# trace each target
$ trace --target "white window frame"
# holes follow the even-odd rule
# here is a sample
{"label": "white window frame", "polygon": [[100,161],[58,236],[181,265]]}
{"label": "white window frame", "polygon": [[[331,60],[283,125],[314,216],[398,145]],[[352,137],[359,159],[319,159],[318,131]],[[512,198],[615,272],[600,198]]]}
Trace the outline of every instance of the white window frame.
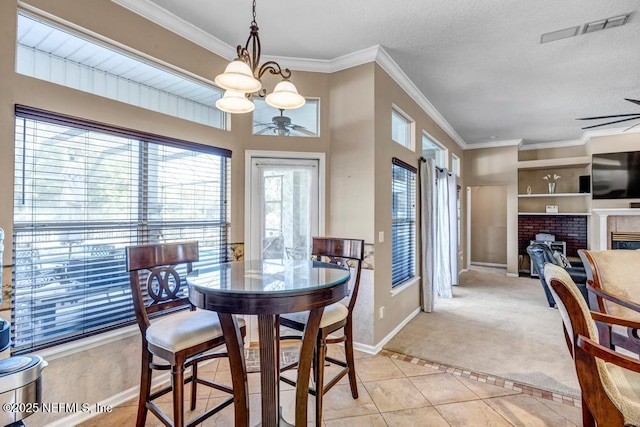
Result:
{"label": "white window frame", "polygon": [[454,172],[458,178],[461,176],[460,168],[461,166],[461,158],[456,155],[452,153],[451,156],[451,166],[452,172]]}
{"label": "white window frame", "polygon": [[[415,151],[415,122],[412,118],[396,105],[392,103],[391,120],[391,139],[400,145],[413,151]],[[406,144],[402,141],[399,141],[393,138],[393,118],[394,114],[398,116],[406,122],[408,126],[408,132]]]}
{"label": "white window frame", "polygon": [[424,130],[422,132],[421,149],[424,154],[425,149],[425,138],[430,142],[435,145],[442,150],[441,152],[442,160],[442,164],[439,163],[437,157],[435,160],[436,166],[442,168],[448,168],[449,158],[449,152],[447,148],[436,139]]}

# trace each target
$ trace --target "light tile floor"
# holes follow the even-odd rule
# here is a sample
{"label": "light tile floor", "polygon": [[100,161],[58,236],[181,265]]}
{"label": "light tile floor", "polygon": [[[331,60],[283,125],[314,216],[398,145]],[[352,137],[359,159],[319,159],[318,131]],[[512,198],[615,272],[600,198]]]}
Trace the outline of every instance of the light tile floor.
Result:
{"label": "light tile floor", "polygon": [[[532,388],[511,381],[384,351],[375,356],[356,352],[359,399],[352,399],[346,377],[325,395],[323,421],[325,427],[344,426],[536,426],[578,426],[582,424],[578,399]],[[133,400],[113,409],[112,413],[101,415],[83,423],[83,427],[104,426],[135,426],[137,401]],[[188,403],[185,403],[186,416],[190,418],[224,399],[223,393],[202,386],[198,393],[198,404],[195,412],[188,411]],[[259,373],[249,373],[250,421],[253,426],[260,421],[260,396]],[[281,402],[285,419],[292,421],[295,407],[295,390],[281,382]],[[202,367],[201,371],[209,373],[218,381],[230,384],[229,366],[224,359]],[[233,426],[233,405],[204,422],[201,426]],[[170,394],[161,399],[160,408],[171,414]],[[161,422],[149,413],[146,426],[161,426]],[[309,420],[314,420],[314,403],[310,395],[309,404]],[[331,347],[330,352],[336,354],[344,352],[341,347]],[[327,376],[331,375],[332,367],[327,367]]]}

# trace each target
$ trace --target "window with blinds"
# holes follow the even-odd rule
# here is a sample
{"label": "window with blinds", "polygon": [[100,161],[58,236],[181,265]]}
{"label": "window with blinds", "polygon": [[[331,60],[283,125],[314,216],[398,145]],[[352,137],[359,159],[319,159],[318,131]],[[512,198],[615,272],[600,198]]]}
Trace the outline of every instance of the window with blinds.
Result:
{"label": "window with blinds", "polygon": [[394,158],[392,165],[392,288],[415,276],[415,244],[416,200],[416,168]]}
{"label": "window with blinds", "polygon": [[131,323],[135,320],[125,264],[125,246],[188,240],[199,240],[201,264],[227,262],[229,215],[228,201],[231,151],[109,126],[16,105],[15,136],[14,245],[12,328],[14,353],[26,352],[78,338]]}

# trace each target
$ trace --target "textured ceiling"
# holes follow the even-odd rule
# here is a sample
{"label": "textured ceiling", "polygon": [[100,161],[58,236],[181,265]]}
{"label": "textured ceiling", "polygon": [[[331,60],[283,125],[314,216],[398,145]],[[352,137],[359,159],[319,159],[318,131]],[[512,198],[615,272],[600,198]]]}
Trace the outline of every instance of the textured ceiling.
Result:
{"label": "textured ceiling", "polygon": [[[584,136],[581,127],[586,123],[575,121],[577,117],[611,114],[640,112],[640,106],[624,101],[624,97],[640,99],[640,0],[486,0],[473,2],[466,0],[409,0],[394,2],[387,0],[312,1],[306,0],[257,0],[257,18],[264,55],[283,57],[330,60],[378,45],[382,47],[463,140],[469,145],[522,139],[526,145],[577,140]],[[144,14],[145,7],[156,6],[233,47],[244,43],[248,35],[251,18],[251,0],[114,0]],[[541,34],[632,12],[627,25],[544,44],[539,43]],[[620,124],[598,129],[621,128]]]}

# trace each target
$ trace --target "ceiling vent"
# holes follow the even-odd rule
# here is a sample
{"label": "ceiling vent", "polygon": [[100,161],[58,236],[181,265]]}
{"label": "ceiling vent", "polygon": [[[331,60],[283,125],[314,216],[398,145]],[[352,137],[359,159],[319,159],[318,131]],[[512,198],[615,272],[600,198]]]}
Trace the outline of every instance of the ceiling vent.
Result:
{"label": "ceiling vent", "polygon": [[621,26],[627,23],[630,16],[630,14],[613,17],[602,20],[592,22],[585,24],[582,33],[584,34],[593,32],[605,29]]}
{"label": "ceiling vent", "polygon": [[543,34],[542,35],[540,41],[541,44],[575,36],[579,33],[580,25],[575,27],[567,28],[568,29],[559,30]]}
{"label": "ceiling vent", "polygon": [[596,21],[588,23],[578,26],[550,32],[541,35],[540,42],[541,44],[551,42],[579,35],[581,26],[583,28],[581,34],[591,33],[597,31],[621,26],[627,23],[632,13],[622,15]]}

